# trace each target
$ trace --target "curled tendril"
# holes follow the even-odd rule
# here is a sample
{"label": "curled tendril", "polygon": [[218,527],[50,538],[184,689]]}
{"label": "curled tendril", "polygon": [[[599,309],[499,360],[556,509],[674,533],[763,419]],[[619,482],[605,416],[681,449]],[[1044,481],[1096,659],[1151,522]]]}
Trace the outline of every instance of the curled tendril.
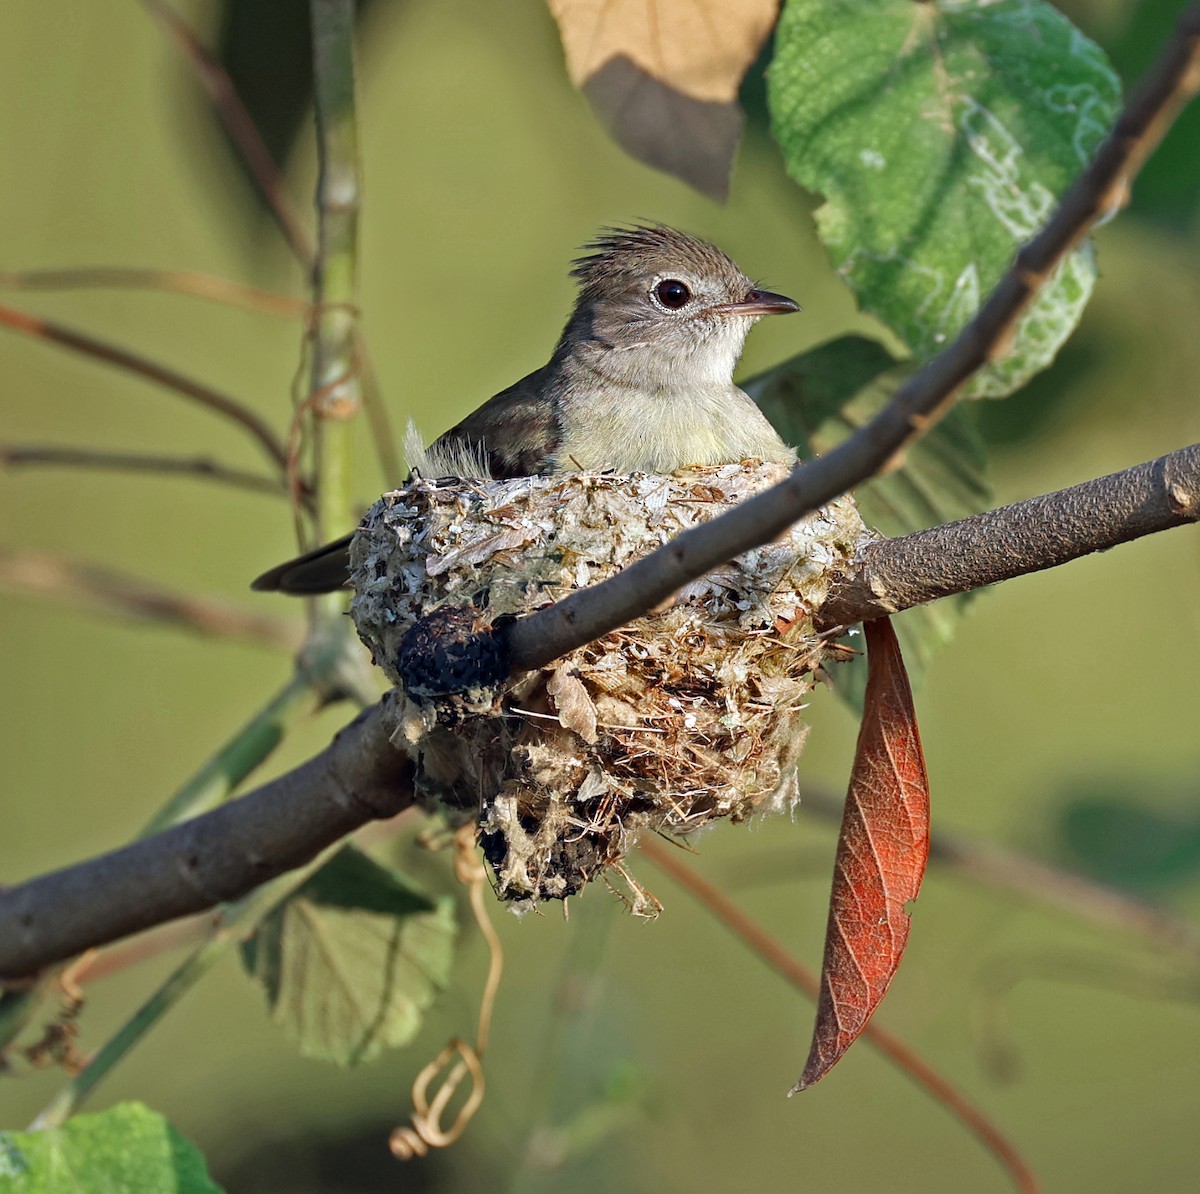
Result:
{"label": "curled tendril", "polygon": [[[427,1155],[430,1149],[447,1147],[460,1137],[483,1101],[485,1086],[482,1058],[487,1046],[495,998],[503,970],[503,951],[497,934],[488,916],[483,895],[487,875],[476,850],[476,828],[466,824],[454,834],[455,876],[467,888],[473,915],[489,949],[490,965],[481,1001],[475,1046],[459,1038],[452,1039],[417,1076],[412,1089],[413,1109],[409,1123],[396,1127],[389,1139],[389,1148],[400,1161]],[[450,1126],[443,1128],[441,1120],[464,1078],[472,1078],[469,1092]],[[429,1092],[439,1075],[445,1075],[432,1098]]]}
{"label": "curled tendril", "polygon": [[[410,1124],[397,1127],[389,1137],[389,1146],[394,1156],[403,1161],[426,1155],[431,1148],[441,1148],[453,1143],[459,1138],[482,1102],[485,1088],[483,1071],[479,1055],[469,1043],[456,1038],[443,1048],[436,1058],[422,1069],[415,1080],[412,1091],[413,1109]],[[463,1079],[469,1073],[472,1080],[470,1092],[449,1128],[441,1127],[441,1118]],[[457,1054],[459,1059],[445,1076],[444,1080],[430,1100],[429,1087]]]}

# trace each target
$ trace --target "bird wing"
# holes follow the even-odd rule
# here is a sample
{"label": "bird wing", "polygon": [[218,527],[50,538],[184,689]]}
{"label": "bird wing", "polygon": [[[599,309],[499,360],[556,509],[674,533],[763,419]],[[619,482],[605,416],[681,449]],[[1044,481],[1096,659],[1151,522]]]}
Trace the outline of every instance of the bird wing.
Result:
{"label": "bird wing", "polygon": [[464,451],[482,456],[487,463],[491,477],[501,479],[535,475],[553,470],[561,432],[549,369],[543,367],[494,396],[437,439],[428,451],[433,459],[443,456],[461,457]]}

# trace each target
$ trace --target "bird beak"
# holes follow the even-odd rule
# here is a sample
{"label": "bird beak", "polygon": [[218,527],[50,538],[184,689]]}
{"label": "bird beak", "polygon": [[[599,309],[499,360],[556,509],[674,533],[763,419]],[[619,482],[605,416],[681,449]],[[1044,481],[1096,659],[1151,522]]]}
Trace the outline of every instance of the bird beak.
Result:
{"label": "bird beak", "polygon": [[717,313],[753,317],[798,312],[803,309],[792,299],[781,294],[752,288],[743,300],[715,305],[711,310]]}

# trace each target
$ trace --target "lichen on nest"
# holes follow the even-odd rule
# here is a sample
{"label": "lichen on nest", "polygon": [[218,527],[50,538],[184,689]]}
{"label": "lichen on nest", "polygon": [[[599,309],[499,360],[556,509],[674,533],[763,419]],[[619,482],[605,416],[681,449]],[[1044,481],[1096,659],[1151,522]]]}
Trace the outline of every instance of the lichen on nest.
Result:
{"label": "lichen on nest", "polygon": [[681,533],[782,478],[783,465],[747,463],[696,469],[675,476],[578,474],[499,481],[415,481],[381,499],[367,514],[352,547],[353,614],[360,635],[398,689],[396,742],[415,757],[418,793],[426,802],[477,820],[502,899],[564,898],[620,862],[640,831],[686,835],[719,818],[743,819],[754,812],[789,807],[795,800],[792,772],[805,735],[798,716],[832,645],[812,632],[812,616],[867,534],[851,498],[840,499],[796,524],[781,538],[721,566],[681,590],[670,603],[540,670],[446,700],[404,691],[397,663],[405,636],[419,619],[451,605],[476,628],[548,605],[573,590],[602,580]]}

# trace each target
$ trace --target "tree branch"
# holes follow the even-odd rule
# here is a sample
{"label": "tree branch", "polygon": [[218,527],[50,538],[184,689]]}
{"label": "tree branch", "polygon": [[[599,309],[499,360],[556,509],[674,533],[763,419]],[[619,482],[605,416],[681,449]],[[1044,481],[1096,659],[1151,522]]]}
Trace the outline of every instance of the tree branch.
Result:
{"label": "tree branch", "polygon": [[47,552],[17,550],[0,547],[0,591],[52,600],[60,604],[181,629],[205,635],[253,642],[295,651],[303,641],[302,630],[296,623],[258,614],[212,597],[202,597],[161,586],[131,575]]}
{"label": "tree branch", "polygon": [[[159,19],[180,48],[212,103],[214,111],[244,163],[298,261],[310,275],[314,266],[315,250],[288,196],[285,178],[267,150],[250,115],[223,66],[202,44],[190,26],[162,0],[143,0],[151,12]],[[404,474],[387,411],[365,342],[360,332],[356,332],[361,373],[363,405],[368,417],[375,448],[385,475],[391,484],[399,484]]]}
{"label": "tree branch", "polygon": [[514,621],[504,631],[515,667],[524,671],[543,666],[649,611],[682,587],[725,561],[777,537],[795,521],[882,470],[945,414],[970,376],[983,365],[1001,358],[1022,314],[1056,268],[1098,219],[1113,212],[1126,201],[1134,174],[1165,133],[1176,113],[1200,86],[1200,4],[1192,4],[1179,19],[1173,37],[1126,106],[1108,137],[1067,193],[1046,227],[1018,253],[1013,265],[967,327],[946,350],[912,376],[879,414],[827,455],[800,464],[786,480],[706,524],[693,529],[604,582],[576,592],[549,607]]}
{"label": "tree branch", "polygon": [[125,472],[191,476],[254,492],[286,496],[286,487],[279,476],[271,477],[225,466],[206,457],[183,457],[50,445],[0,443],[0,467],[9,468],[36,466],[65,467]]}
{"label": "tree branch", "polygon": [[311,240],[287,192],[283,177],[224,67],[199,40],[189,26],[172,7],[160,0],[144,0],[145,6],[161,24],[179,48],[197,81],[206,93],[225,131],[241,156],[249,175],[298,261],[311,271],[314,255]]}
{"label": "tree branch", "polygon": [[[976,885],[990,887],[1015,896],[1034,900],[1107,931],[1120,931],[1138,938],[1140,943],[1183,954],[1194,964],[1200,964],[1200,933],[1185,919],[1144,900],[1112,884],[1001,845],[935,829],[930,835],[929,863]],[[801,786],[801,811],[839,827],[843,815],[845,798],[830,791],[823,791],[806,783]],[[770,878],[771,864],[756,855],[756,878]],[[792,875],[797,871],[793,852],[778,868]]]}
{"label": "tree branch", "polygon": [[197,402],[242,427],[262,448],[273,463],[282,469],[286,464],[286,452],[272,428],[252,410],[231,397],[160,364],[118,347],[53,322],[4,305],[0,305],[0,326],[43,340],[91,357],[144,377]]}
{"label": "tree branch", "polygon": [[[290,866],[299,865],[341,835],[376,817],[387,817],[412,803],[410,764],[387,740],[387,698],[341,732],[326,750],[291,773],[214,812],[129,847],[0,893],[0,976],[18,977],[93,946],[239,895]],[[836,608],[836,626],[884,613],[870,578],[882,576],[888,600],[901,602],[898,608],[939,597],[1044,568],[1108,546],[1200,518],[1200,444],[1126,471],[938,528],[871,544],[860,571],[835,587],[824,609]],[[962,562],[955,572],[964,588],[947,588],[948,560]],[[984,530],[1008,544],[993,551]],[[1074,524],[1074,540],[1057,529]]]}
{"label": "tree branch", "polygon": [[862,552],[855,572],[837,582],[816,617],[816,629],[828,631],[1051,567],[1156,532],[1200,520],[1200,443],[1159,458],[1082,484],[937,527],[869,544]]}
{"label": "tree branch", "polygon": [[87,948],[237,898],[277,875],[306,863],[323,849],[373,819],[390,818],[412,805],[412,762],[389,742],[390,721],[386,699],[341,730],[325,750],[290,772],[239,799],[165,831],[86,862],[38,878],[0,894],[0,975],[7,980],[25,976]]}
{"label": "tree branch", "polygon": [[[510,641],[518,668],[536,668],[636,617],[712,567],[777,535],[796,519],[885,466],[944,412],[971,371],[997,355],[1032,294],[1096,218],[1125,194],[1129,176],[1161,136],[1171,115],[1200,84],[1200,4],[1181,17],[1175,38],[1046,229],[1019,254],[1016,264],[956,343],[908,381],[884,411],[830,454],[798,467],[787,481],[677,540],[612,579],[513,624]],[[386,699],[340,733],[326,750],[284,777],[214,812],[105,856],[0,893],[0,975],[20,977],[84,949],[236,896],[314,854],[370,819],[390,816],[412,803],[411,764],[388,740]],[[941,528],[937,552],[908,550],[909,536],[893,541],[919,579],[912,583],[886,571],[885,597],[889,602],[927,600],[952,593],[941,556],[976,557],[955,582],[967,588],[1040,568],[1196,517],[1195,447],[1115,476],[988,515],[1013,544],[1024,543],[1022,567],[1004,567],[1003,555],[982,561],[975,518]],[[1108,501],[1111,527],[1097,538],[1087,523]],[[889,549],[882,543],[864,553],[871,569],[882,568]],[[1060,514],[1073,524],[1079,550],[1054,529]],[[839,618],[852,622],[863,616],[844,599]],[[1038,526],[1048,529],[1040,545],[1029,541]],[[878,602],[867,579],[869,601]]]}
{"label": "tree branch", "polygon": [[[980,1139],[1011,1177],[1018,1190],[1035,1194],[1041,1189],[1031,1168],[1000,1129],[955,1086],[915,1051],[912,1047],[873,1020],[866,1025],[861,1035]],[[820,980],[782,945],[720,890],[658,841],[649,838],[640,843],[640,851],[696,899],[743,944],[791,984],[816,1002],[820,993]]]}
{"label": "tree branch", "polygon": [[291,317],[303,316],[308,308],[307,300],[251,286],[197,271],[98,266],[73,268],[0,271],[0,289],[47,290],[110,288],[156,290],[201,298],[214,302],[276,316]]}

